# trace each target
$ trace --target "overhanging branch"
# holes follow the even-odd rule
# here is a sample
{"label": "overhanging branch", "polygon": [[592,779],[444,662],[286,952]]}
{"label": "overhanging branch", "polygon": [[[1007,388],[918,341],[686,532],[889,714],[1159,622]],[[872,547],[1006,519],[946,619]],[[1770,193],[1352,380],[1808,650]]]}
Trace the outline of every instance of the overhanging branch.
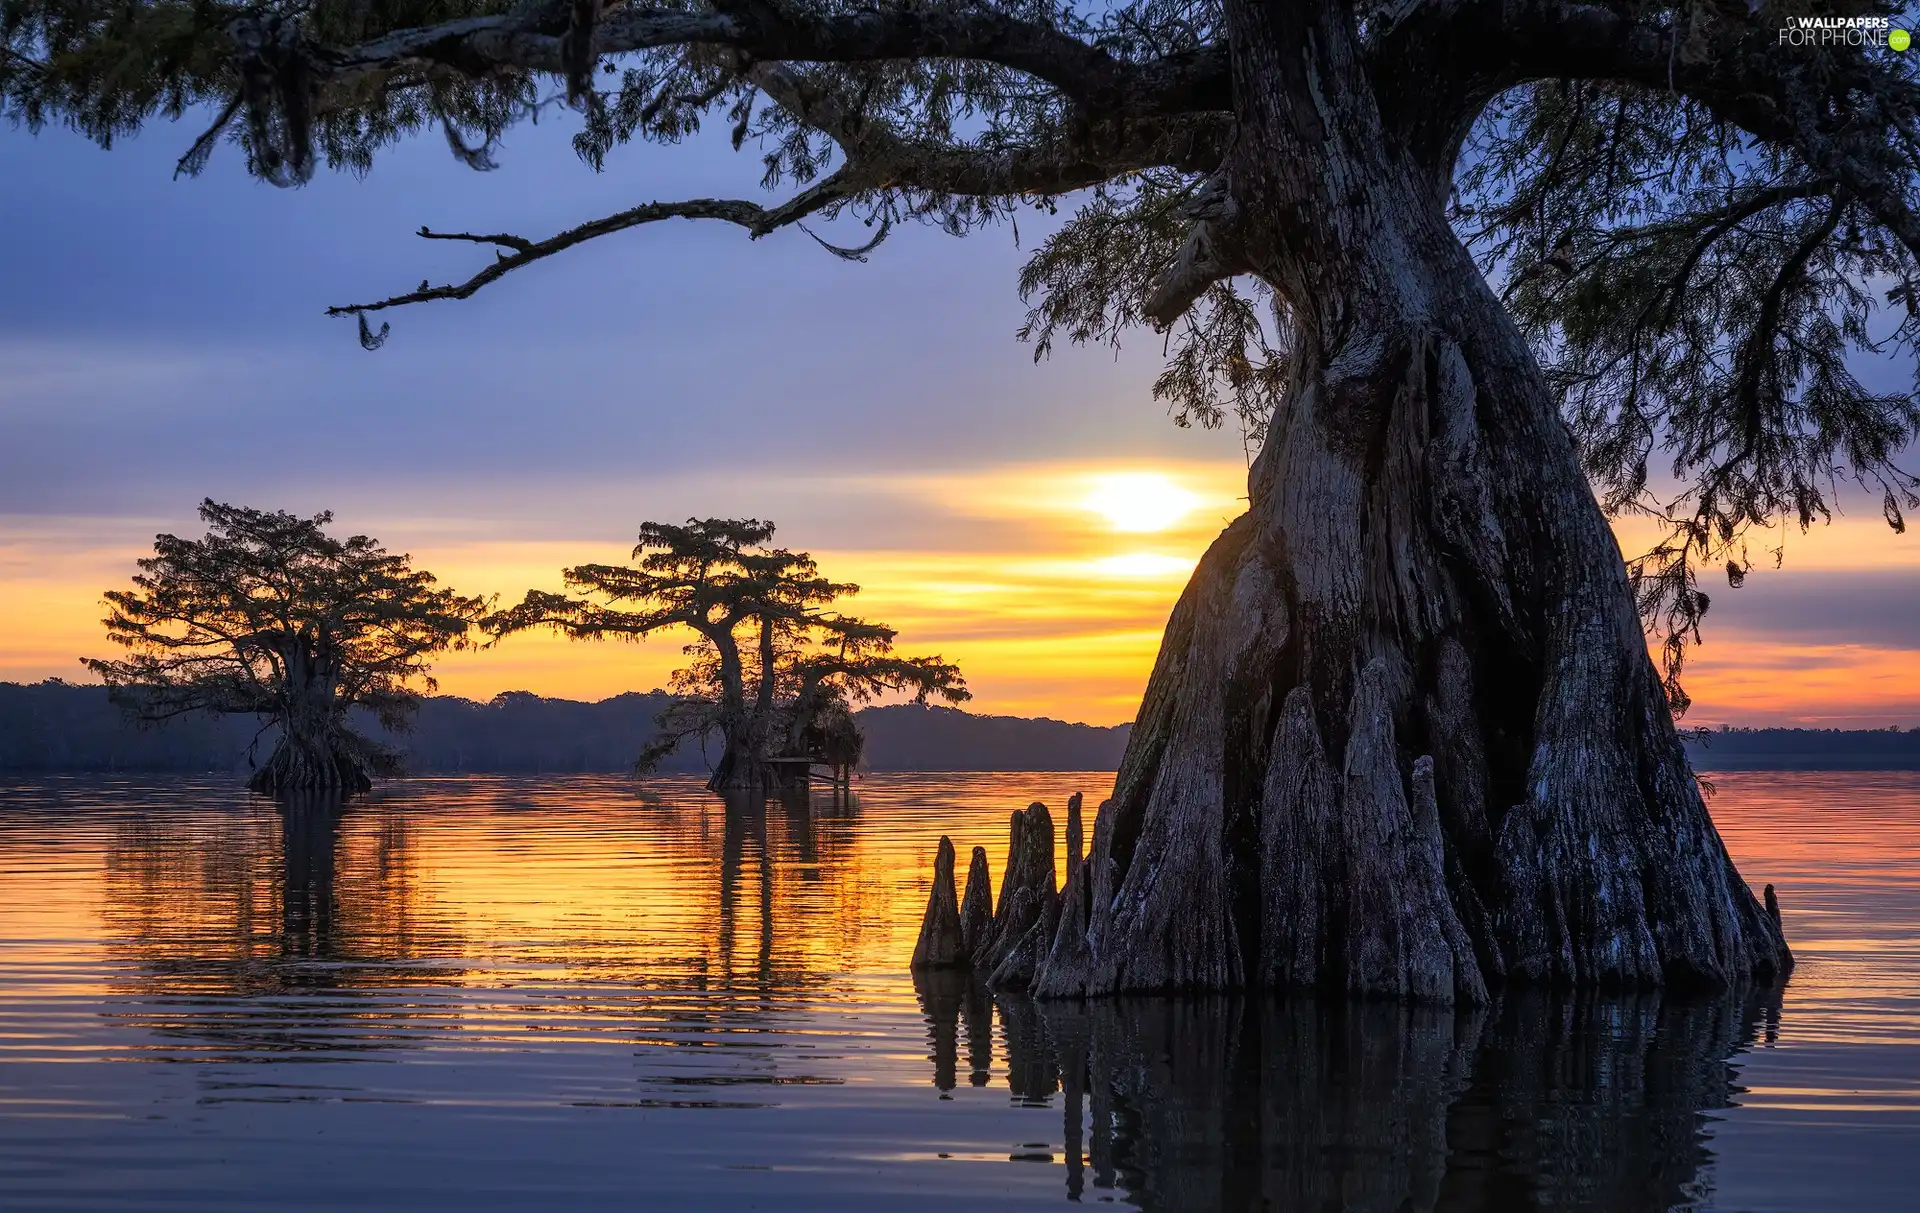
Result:
{"label": "overhanging branch", "polygon": [[1183,213],[1193,224],[1172,266],[1143,306],[1143,315],[1163,333],[1185,314],[1212,284],[1247,270],[1240,229],[1240,213],[1223,174],[1214,174],[1183,209]]}
{"label": "overhanging branch", "polygon": [[[1460,126],[1501,90],[1534,80],[1609,80],[1691,99],[1722,120],[1776,146],[1792,148],[1814,173],[1831,178],[1867,207],[1915,258],[1920,260],[1920,214],[1908,193],[1915,167],[1911,149],[1920,138],[1920,101],[1910,80],[1868,53],[1823,56],[1817,61],[1777,47],[1763,18],[1718,8],[1701,11],[1709,25],[1696,29],[1674,19],[1674,11],[1558,0],[1429,0],[1383,36],[1375,49],[1374,72],[1384,79],[1423,78],[1449,83],[1457,96],[1443,97],[1431,90],[1407,92],[1408,103],[1442,110],[1449,125]],[[1450,56],[1443,73],[1435,56]]]}
{"label": "overhanging branch", "polygon": [[[600,56],[694,44],[735,49],[758,61],[861,63],[922,59],[958,59],[997,64],[1042,80],[1076,102],[1110,112],[1165,113],[1227,108],[1228,69],[1223,49],[1177,54],[1147,63],[1129,63],[1054,26],[974,6],[905,5],[821,14],[784,4],[761,3],[705,12],[628,8],[602,18],[593,29],[593,48]],[[562,74],[568,67],[566,17],[553,9],[523,8],[509,14],[461,19],[397,32],[352,47],[314,51],[319,77],[344,98],[363,82],[409,68],[436,66],[479,77],[504,68]]]}
{"label": "overhanging branch", "polygon": [[513,271],[599,237],[669,219],[711,219],[745,228],[753,239],[795,223],[848,196],[854,187],[836,174],[774,209],[744,200],[710,199],[649,203],[570,228],[538,242],[508,234],[437,233],[423,227],[418,234],[423,238],[497,245],[512,252],[498,254],[492,264],[462,282],[434,286],[424,281],[418,289],[372,302],[328,307],[330,316],[356,315],[438,300],[465,299]]}

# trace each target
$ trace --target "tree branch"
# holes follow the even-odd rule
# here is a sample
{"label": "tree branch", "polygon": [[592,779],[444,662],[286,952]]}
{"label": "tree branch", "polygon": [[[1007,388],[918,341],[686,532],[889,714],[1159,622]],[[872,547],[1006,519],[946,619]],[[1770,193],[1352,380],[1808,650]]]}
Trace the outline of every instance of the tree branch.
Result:
{"label": "tree branch", "polygon": [[458,240],[498,245],[515,250],[510,254],[498,254],[494,263],[462,282],[434,286],[424,281],[416,290],[372,302],[328,307],[328,316],[356,315],[436,300],[465,299],[511,272],[595,238],[668,219],[715,219],[746,228],[753,239],[800,220],[845,197],[849,187],[836,177],[831,177],[772,210],[749,201],[714,199],[648,203],[565,230],[538,242],[511,235],[477,235],[461,233],[434,233],[423,227],[418,234],[426,239]]}
{"label": "tree branch", "polygon": [[[1226,127],[1224,120],[1182,119],[1137,122],[1093,134],[1084,144],[1068,140],[1026,148],[987,149],[912,141],[901,138],[880,122],[857,122],[839,101],[781,64],[755,64],[745,74],[781,106],[841,143],[846,158],[840,169],[775,208],[744,200],[710,199],[647,203],[534,241],[511,234],[437,233],[422,227],[421,238],[497,245],[509,251],[465,281],[436,286],[424,281],[418,289],[371,302],[330,307],[327,314],[360,316],[385,309],[439,300],[465,299],[511,272],[595,238],[668,219],[713,219],[743,227],[755,239],[867,192],[906,188],[938,195],[985,196],[1052,196],[1087,188],[1122,174],[1164,164],[1202,172],[1218,165]],[[852,249],[833,245],[808,229],[808,235],[838,257],[860,260],[888,234],[888,223],[870,242]],[[362,344],[375,349],[385,336],[362,331]]]}
{"label": "tree branch", "polygon": [[[1892,161],[1894,135],[1912,136],[1917,121],[1913,85],[1867,54],[1808,56],[1781,52],[1760,20],[1713,8],[1707,30],[1688,30],[1669,9],[1643,10],[1565,0],[1428,0],[1380,39],[1374,70],[1387,78],[1415,76],[1453,81],[1458,105],[1437,105],[1431,90],[1420,103],[1441,110],[1454,126],[1466,122],[1500,91],[1533,80],[1607,80],[1681,95],[1706,107],[1713,115],[1773,144],[1792,148],[1813,172],[1832,178],[1869,208],[1913,256],[1920,260],[1920,215],[1902,187],[1912,168]],[[1458,56],[1451,69],[1435,77],[1434,56]]]}
{"label": "tree branch", "polygon": [[184,155],[177,161],[174,175],[176,179],[182,176],[194,176],[204,167],[218,138],[241,108],[244,101],[244,95],[236,95],[222,110],[211,125],[197,138]]}
{"label": "tree branch", "polygon": [[1247,264],[1240,234],[1240,214],[1224,175],[1214,174],[1182,211],[1194,223],[1170,270],[1143,305],[1143,315],[1163,332],[1184,315],[1213,283],[1246,271]]}
{"label": "tree branch", "polygon": [[[816,14],[775,3],[724,6],[718,13],[629,8],[604,18],[594,27],[594,50],[603,55],[691,44],[733,48],[758,61],[861,63],[936,58],[994,63],[1042,80],[1082,105],[1112,112],[1169,113],[1228,107],[1227,66],[1223,49],[1184,53],[1143,64],[1128,63],[1053,26],[978,7],[904,6]],[[464,19],[396,32],[350,48],[314,51],[319,77],[343,98],[364,82],[407,68],[441,65],[474,77],[505,69],[564,73],[566,20],[550,10],[521,10],[513,13]]]}

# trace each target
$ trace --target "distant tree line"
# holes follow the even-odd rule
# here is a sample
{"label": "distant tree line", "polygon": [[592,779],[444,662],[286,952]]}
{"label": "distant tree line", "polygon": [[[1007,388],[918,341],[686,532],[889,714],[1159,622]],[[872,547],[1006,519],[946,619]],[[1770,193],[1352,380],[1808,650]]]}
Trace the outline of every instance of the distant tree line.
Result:
{"label": "distant tree line", "polygon": [[1897,727],[1868,730],[1729,727],[1690,736],[1687,747],[1694,768],[1705,771],[1750,769],[1773,770],[1812,769],[1920,769],[1920,728],[1902,730]]}
{"label": "distant tree line", "polygon": [[[445,695],[422,698],[407,733],[387,733],[370,717],[350,715],[350,724],[397,754],[406,771],[413,774],[631,772],[638,745],[676,698],[667,692],[629,693],[591,703],[515,691],[482,703]],[[259,724],[251,719],[194,712],[151,726],[133,722],[110,703],[105,687],[52,680],[35,684],[0,683],[0,771],[13,773],[247,771],[250,742],[256,764],[265,759],[269,738],[254,740]],[[1130,726],[1099,727],[1045,719],[987,716],[911,704],[865,708],[852,716],[867,741],[863,770],[1114,770],[1124,749]],[[690,737],[656,764],[658,773],[707,775],[720,758],[721,748]]]}

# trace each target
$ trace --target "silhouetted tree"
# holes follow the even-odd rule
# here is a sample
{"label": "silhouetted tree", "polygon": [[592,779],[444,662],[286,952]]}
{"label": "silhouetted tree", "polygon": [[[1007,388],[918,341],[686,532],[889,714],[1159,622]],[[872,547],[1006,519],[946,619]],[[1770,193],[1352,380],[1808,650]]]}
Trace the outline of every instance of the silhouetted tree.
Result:
{"label": "silhouetted tree", "polygon": [[[1218,538],[1173,613],[1113,797],[1113,900],[1097,908],[1077,989],[1309,984],[1371,993],[1478,999],[1501,980],[1592,984],[1729,981],[1785,968],[1787,946],[1728,861],[1691,776],[1671,712],[1683,705],[1673,664],[1707,608],[1700,568],[1745,575],[1750,528],[1821,519],[1847,477],[1877,495],[1896,528],[1917,496],[1895,457],[1920,428],[1912,394],[1867,389],[1848,357],[1920,339],[1920,60],[1887,48],[1893,0],[1122,0],[1089,8],[1054,0],[646,0],[614,6],[485,0],[254,7],[178,0],[5,0],[5,107],[26,122],[68,121],[104,142],[155,114],[210,107],[217,119],[180,163],[193,172],[229,131],[268,181],[305,181],[320,158],[357,171],[404,133],[435,125],[469,165],[492,167],[494,138],[560,85],[585,115],[575,146],[595,166],[629,139],[674,144],[716,118],[764,152],[764,183],[784,198],[647,202],[549,236],[421,231],[494,253],[472,277],[334,309],[360,322],[381,309],[468,296],[522,267],[611,233],[680,217],[730,222],[754,236],[837,215],[876,231],[922,219],[958,233],[1078,193],[1080,211],[1042,239],[1023,277],[1034,340],[1114,341],[1148,323],[1168,333],[1170,360],[1155,389],[1184,423],[1241,418],[1253,443],[1246,514]],[[1606,511],[1651,511],[1671,535],[1629,565]],[[1668,653],[1666,678],[1648,656],[1638,606]]]}
{"label": "silhouetted tree", "polygon": [[[858,592],[858,586],[823,579],[810,555],[769,546],[775,526],[753,519],[693,519],[682,525],[647,522],[641,527],[631,566],[585,565],[563,570],[572,594],[530,591],[519,605],[488,617],[483,626],[498,638],[528,628],[550,627],[573,638],[639,640],[669,628],[688,628],[696,638],[686,649],[693,662],[672,677],[676,700],[659,718],[659,731],[637,761],[647,771],[689,737],[720,736],[723,748],[708,785],[716,790],[769,788],[783,777],[774,758],[832,758],[808,747],[810,731],[819,737],[855,703],[889,692],[910,692],[917,703],[936,695],[952,703],[970,698],[957,668],[934,657],[902,657],[893,653],[894,629],[837,613],[835,603]],[[804,783],[807,765],[798,762],[786,774]]]}
{"label": "silhouetted tree", "polygon": [[139,720],[156,721],[194,712],[258,715],[279,732],[278,742],[249,785],[266,794],[299,789],[362,791],[395,764],[391,752],[348,727],[347,712],[357,706],[370,710],[390,731],[404,728],[419,699],[414,682],[433,690],[429,658],[465,644],[470,627],[485,613],[487,603],[438,586],[434,577],[362,535],[337,540],[324,532],[333,517],[327,511],[307,518],[216,503],[208,499],[198,509],[209,530],[200,540],[157,535],[154,557],[141,559],[132,589],[106,592],[108,638],[132,651],[124,660],[82,659],[105,682],[114,701]]}

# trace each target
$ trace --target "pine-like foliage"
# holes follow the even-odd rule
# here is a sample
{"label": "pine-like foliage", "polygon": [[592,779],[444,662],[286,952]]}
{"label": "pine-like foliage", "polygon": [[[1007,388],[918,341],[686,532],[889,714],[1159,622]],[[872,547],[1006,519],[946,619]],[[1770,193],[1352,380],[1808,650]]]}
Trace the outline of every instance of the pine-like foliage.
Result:
{"label": "pine-like foliage", "polygon": [[[1073,213],[1048,227],[1021,280],[1037,355],[1059,340],[1116,344],[1147,325],[1163,333],[1168,365],[1153,389],[1181,424],[1239,422],[1252,450],[1287,397],[1296,339],[1289,289],[1248,275],[1233,243],[1237,205],[1229,162],[1252,85],[1232,67],[1230,0],[1134,0],[1086,10],[1054,0],[350,0],[242,5],[209,0],[0,0],[0,107],[28,126],[61,121],[106,144],[155,116],[206,115],[211,124],[179,162],[193,173],[228,139],[265,180],[298,184],[321,162],[363,173],[381,147],[430,126],[473,168],[494,168],[501,132],[560,103],[578,108],[577,151],[594,168],[630,142],[677,143],[713,122],[760,156],[766,199],[652,200],[547,237],[420,231],[492,247],[497,255],[469,279],[339,307],[378,346],[366,315],[405,304],[466,297],[522,266],[610,233],[679,216],[731,222],[754,234],[839,216],[872,232],[837,255],[863,258],[896,223],[924,220],[955,233],[1068,203]],[[1797,46],[1781,30],[1804,19],[1903,21],[1893,0],[1414,0],[1345,6],[1394,139],[1451,190],[1453,221],[1537,344],[1605,506],[1664,519],[1670,537],[1631,562],[1646,619],[1667,642],[1670,674],[1709,604],[1698,575],[1722,567],[1735,584],[1785,530],[1828,518],[1848,485],[1868,490],[1897,531],[1920,496],[1898,459],[1920,428],[1913,390],[1866,387],[1860,367],[1884,359],[1910,371],[1920,330],[1920,122],[1916,122],[1916,52],[1891,51],[1885,31]]]}
{"label": "pine-like foliage", "polygon": [[349,709],[367,709],[391,732],[406,728],[422,689],[435,689],[429,660],[446,649],[465,647],[469,629],[488,609],[485,601],[458,595],[365,535],[337,539],[324,532],[333,517],[325,512],[309,518],[206,501],[198,511],[209,532],[199,540],[159,534],[153,557],[141,559],[131,589],[106,592],[108,638],[131,652],[124,660],[85,659],[83,663],[107,683],[112,699],[138,720],[153,722],[188,713],[253,714],[280,733],[273,752],[252,783],[266,793],[308,788],[352,792],[368,788],[372,775],[393,770],[395,756],[347,726]]}
{"label": "pine-like foliage", "polygon": [[903,657],[894,652],[895,629],[842,614],[835,606],[860,588],[822,578],[811,555],[771,546],[774,525],[754,519],[691,519],[684,525],[644,522],[629,565],[581,565],[562,571],[571,593],[530,591],[520,604],[490,616],[482,625],[497,637],[534,628],[552,628],[574,639],[639,641],[670,628],[690,631],[689,664],[672,676],[676,700],[658,719],[659,732],[644,747],[636,767],[648,771],[688,739],[721,738],[724,747],[714,774],[716,788],[763,782],[767,759],[810,757],[844,766],[858,760],[859,740],[848,735],[851,707],[886,693],[906,693],[921,704],[934,695],[954,704],[970,697],[957,667],[936,657]]}

